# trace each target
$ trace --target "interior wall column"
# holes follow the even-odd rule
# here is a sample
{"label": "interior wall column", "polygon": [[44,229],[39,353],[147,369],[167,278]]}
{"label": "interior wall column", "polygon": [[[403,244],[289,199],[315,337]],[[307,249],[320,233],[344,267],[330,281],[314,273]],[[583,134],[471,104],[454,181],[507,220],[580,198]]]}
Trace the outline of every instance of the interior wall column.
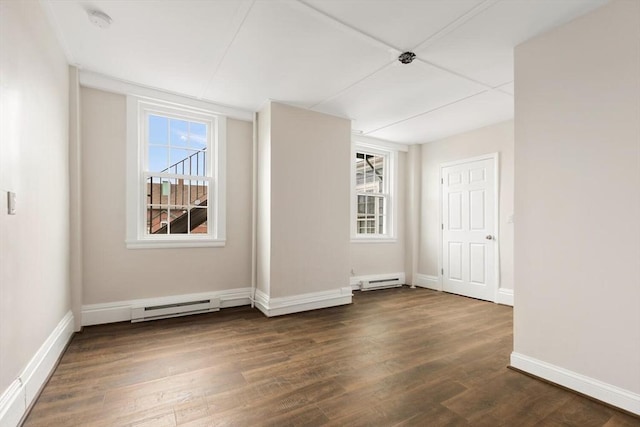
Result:
{"label": "interior wall column", "polygon": [[81,148],[80,113],[80,90],[78,69],[74,66],[69,66],[69,73],[69,204],[69,210],[70,220],[69,224],[70,242],[70,257],[69,274],[71,298],[71,306],[74,317],[74,331],[81,330],[82,305],[83,270],[82,229],[82,171],[81,164],[82,152]]}
{"label": "interior wall column", "polygon": [[405,264],[406,278],[407,283],[413,286],[416,284],[416,278],[418,271],[420,228],[420,204],[421,168],[421,145],[418,144],[414,145],[410,145],[407,155],[407,168],[405,177],[407,185],[406,228],[405,248],[406,258]]}

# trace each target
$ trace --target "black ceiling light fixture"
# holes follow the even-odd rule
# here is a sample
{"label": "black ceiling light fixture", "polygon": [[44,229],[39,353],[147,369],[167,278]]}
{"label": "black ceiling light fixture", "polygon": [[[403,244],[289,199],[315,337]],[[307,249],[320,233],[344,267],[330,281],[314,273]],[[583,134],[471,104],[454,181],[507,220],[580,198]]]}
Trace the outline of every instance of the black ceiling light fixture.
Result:
{"label": "black ceiling light fixture", "polygon": [[416,54],[412,52],[408,51],[399,55],[398,60],[403,64],[409,64],[416,58]]}

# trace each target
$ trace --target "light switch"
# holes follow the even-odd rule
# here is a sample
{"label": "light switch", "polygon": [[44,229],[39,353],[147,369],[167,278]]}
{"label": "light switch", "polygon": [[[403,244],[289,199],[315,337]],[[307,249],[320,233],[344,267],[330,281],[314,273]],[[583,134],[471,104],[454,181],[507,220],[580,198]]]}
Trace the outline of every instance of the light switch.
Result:
{"label": "light switch", "polygon": [[8,214],[11,215],[15,215],[16,213],[16,194],[10,191],[6,194],[8,195]]}

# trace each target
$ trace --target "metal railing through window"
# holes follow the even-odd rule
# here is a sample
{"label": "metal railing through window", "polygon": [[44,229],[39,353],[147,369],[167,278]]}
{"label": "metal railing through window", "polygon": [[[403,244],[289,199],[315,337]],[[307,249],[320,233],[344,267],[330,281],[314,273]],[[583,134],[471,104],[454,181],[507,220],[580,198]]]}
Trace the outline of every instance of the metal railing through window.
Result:
{"label": "metal railing through window", "polygon": [[[171,227],[163,227],[184,214],[188,214],[192,206],[207,205],[209,179],[192,179],[192,177],[206,177],[206,149],[198,151],[158,172],[158,176],[152,175],[147,178],[148,198],[148,234],[155,234],[164,229],[165,234]],[[187,209],[175,218],[169,218],[168,206],[183,206]],[[164,177],[159,174],[166,174],[173,177]],[[187,179],[188,184],[184,185]],[[167,200],[162,199],[167,196]],[[184,176],[182,178],[175,176]]]}

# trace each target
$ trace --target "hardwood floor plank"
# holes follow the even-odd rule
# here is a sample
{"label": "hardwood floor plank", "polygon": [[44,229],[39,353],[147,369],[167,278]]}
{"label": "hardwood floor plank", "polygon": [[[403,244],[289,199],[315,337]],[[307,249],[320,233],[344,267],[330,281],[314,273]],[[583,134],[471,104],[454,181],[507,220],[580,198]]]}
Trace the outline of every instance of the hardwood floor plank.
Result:
{"label": "hardwood floor plank", "polygon": [[512,308],[435,291],[403,288],[354,294],[354,304],[268,319],[248,307],[229,308],[215,313],[141,323],[121,323],[88,327],[74,336],[57,368],[26,419],[24,426],[88,426],[92,427],[151,426],[468,426],[640,426],[640,419],[506,368],[512,348]]}
{"label": "hardwood floor plank", "polygon": [[578,396],[572,396],[572,398],[567,400],[563,405],[544,418],[544,423],[550,426],[563,426],[569,423],[577,423],[582,426],[587,427],[594,427],[604,425],[612,419],[612,410],[600,404]]}

